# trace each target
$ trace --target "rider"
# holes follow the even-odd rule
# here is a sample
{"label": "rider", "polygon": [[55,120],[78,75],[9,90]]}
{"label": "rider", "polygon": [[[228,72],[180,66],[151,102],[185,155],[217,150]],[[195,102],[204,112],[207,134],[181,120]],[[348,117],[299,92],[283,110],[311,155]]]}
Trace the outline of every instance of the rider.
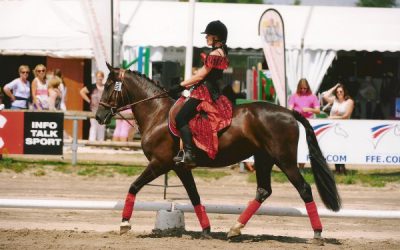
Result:
{"label": "rider", "polygon": [[176,125],[180,132],[184,147],[184,152],[183,156],[177,155],[174,159],[175,162],[182,162],[187,166],[192,167],[196,166],[196,157],[193,151],[192,133],[189,127],[189,122],[198,112],[196,108],[203,101],[214,103],[221,95],[218,84],[223,78],[223,70],[228,67],[228,61],[227,57],[228,51],[226,44],[228,32],[226,27],[221,21],[217,20],[209,23],[202,34],[206,34],[207,45],[212,46],[212,50],[208,55],[202,54],[204,65],[190,78],[173,87],[170,91],[175,92],[181,91],[185,88],[190,88],[191,92],[189,97],[184,104],[182,108],[178,113],[176,117]]}

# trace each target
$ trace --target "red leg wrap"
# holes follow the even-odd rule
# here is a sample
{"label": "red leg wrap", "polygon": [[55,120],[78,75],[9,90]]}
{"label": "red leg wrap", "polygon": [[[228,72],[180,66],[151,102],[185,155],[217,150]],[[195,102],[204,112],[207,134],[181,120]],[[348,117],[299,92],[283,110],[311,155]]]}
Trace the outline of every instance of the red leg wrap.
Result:
{"label": "red leg wrap", "polygon": [[122,218],[125,219],[130,220],[130,219],[132,215],[134,204],[135,199],[135,195],[130,193],[128,193],[126,197],[124,208],[122,214]]}
{"label": "red leg wrap", "polygon": [[317,207],[314,201],[310,202],[305,204],[306,208],[311,224],[312,227],[314,231],[322,231],[322,226],[318,213]]}
{"label": "red leg wrap", "polygon": [[199,204],[194,207],[194,210],[197,216],[199,221],[202,228],[203,229],[209,228],[210,226],[209,218],[208,217],[206,213],[205,208],[203,205]]}
{"label": "red leg wrap", "polygon": [[259,208],[261,205],[261,203],[256,200],[251,200],[253,201],[250,201],[247,207],[242,213],[239,218],[238,221],[239,222],[242,224],[246,225],[246,224],[249,220]]}

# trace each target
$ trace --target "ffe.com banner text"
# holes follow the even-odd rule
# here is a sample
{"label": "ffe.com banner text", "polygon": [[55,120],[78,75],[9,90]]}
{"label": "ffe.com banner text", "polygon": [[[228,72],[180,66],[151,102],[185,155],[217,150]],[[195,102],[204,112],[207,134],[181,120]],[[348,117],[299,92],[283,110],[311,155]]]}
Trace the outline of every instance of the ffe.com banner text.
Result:
{"label": "ffe.com banner text", "polygon": [[[340,120],[318,119],[311,119],[310,121],[322,151],[328,163],[370,164],[393,165],[400,165],[400,121],[386,120]],[[298,153],[298,162],[309,162],[308,148],[305,137],[305,131],[303,126],[299,123],[300,131],[300,135]]]}

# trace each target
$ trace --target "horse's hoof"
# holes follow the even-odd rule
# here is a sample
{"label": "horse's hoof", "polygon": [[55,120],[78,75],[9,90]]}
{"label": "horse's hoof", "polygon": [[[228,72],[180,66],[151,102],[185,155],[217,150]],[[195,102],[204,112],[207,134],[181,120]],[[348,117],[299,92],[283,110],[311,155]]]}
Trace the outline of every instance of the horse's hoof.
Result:
{"label": "horse's hoof", "polygon": [[320,246],[324,246],[324,239],[322,238],[313,238],[311,242],[313,245]]}
{"label": "horse's hoof", "polygon": [[204,239],[212,239],[212,237],[210,233],[211,232],[210,227],[203,229],[201,234],[201,238]]}
{"label": "horse's hoof", "polygon": [[122,235],[126,233],[130,230],[131,230],[131,226],[129,222],[127,221],[123,221],[120,226],[120,235]]}
{"label": "horse's hoof", "polygon": [[237,222],[234,226],[230,228],[230,230],[227,235],[227,238],[230,239],[234,237],[240,236],[241,234],[241,229],[244,228],[244,224]]}
{"label": "horse's hoof", "polygon": [[314,239],[322,239],[322,232],[320,231],[314,231]]}
{"label": "horse's hoof", "polygon": [[320,231],[314,231],[314,238],[312,240],[312,244],[319,246],[323,246],[324,244],[324,240],[321,235],[322,232]]}

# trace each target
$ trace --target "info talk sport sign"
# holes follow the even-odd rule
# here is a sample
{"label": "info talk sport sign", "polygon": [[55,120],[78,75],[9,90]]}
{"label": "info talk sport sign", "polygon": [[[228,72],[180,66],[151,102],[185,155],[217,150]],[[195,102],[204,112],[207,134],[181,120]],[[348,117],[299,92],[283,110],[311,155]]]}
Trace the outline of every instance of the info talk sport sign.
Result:
{"label": "info talk sport sign", "polygon": [[0,154],[31,154],[54,155],[63,155],[63,131],[64,113],[47,112],[34,112],[12,111],[0,111]]}

